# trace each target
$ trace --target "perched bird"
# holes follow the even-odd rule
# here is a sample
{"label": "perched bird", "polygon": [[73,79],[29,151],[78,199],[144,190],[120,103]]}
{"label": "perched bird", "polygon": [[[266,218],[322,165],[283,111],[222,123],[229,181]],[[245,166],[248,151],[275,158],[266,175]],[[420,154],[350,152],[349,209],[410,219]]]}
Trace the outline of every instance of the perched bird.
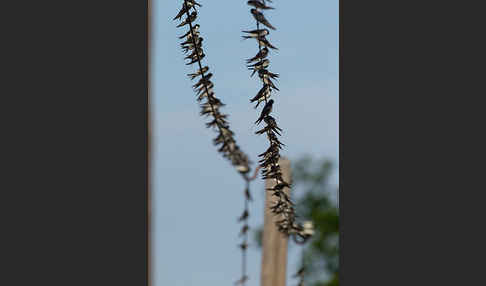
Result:
{"label": "perched bird", "polygon": [[220,115],[220,116],[216,118],[210,122],[206,123],[206,125],[209,129],[209,127],[214,127],[216,125],[220,125],[227,126],[227,123],[224,118],[228,115]]}
{"label": "perched bird", "polygon": [[173,18],[173,20],[179,19],[180,20],[183,15],[192,7],[192,5],[189,1],[187,6],[184,2],[182,5],[182,8],[181,9],[176,16],[176,17]]}
{"label": "perched bird", "polygon": [[235,286],[236,285],[244,284],[248,279],[248,276],[244,275],[246,276],[243,276],[242,278],[235,282]]}
{"label": "perched bird", "polygon": [[297,273],[292,276],[295,277],[303,276],[304,272],[305,272],[305,268],[302,266],[297,272]]}
{"label": "perched bird", "polygon": [[272,26],[264,16],[263,13],[259,12],[257,9],[253,8],[250,10],[255,19],[259,22],[271,29],[276,30],[276,28]]}
{"label": "perched bird", "polygon": [[[193,59],[192,57],[191,62],[185,64],[188,65],[192,64],[198,61],[198,58],[196,57],[194,58]],[[199,56],[199,60],[202,60],[205,56],[205,54],[203,53]]]}
{"label": "perched bird", "polygon": [[254,75],[256,71],[263,69],[269,66],[270,61],[267,59],[263,60],[265,61],[258,62],[254,64],[250,65],[248,65],[248,68],[251,70],[253,70],[253,73],[250,75],[252,76]]}
{"label": "perched bird", "polygon": [[240,236],[244,235],[248,230],[249,228],[249,226],[245,224],[242,228],[240,232]]}
{"label": "perched bird", "polygon": [[279,90],[270,79],[271,78],[267,75],[264,75],[259,73],[260,80],[261,78],[263,82],[268,85],[274,89],[279,91]]}
{"label": "perched bird", "polygon": [[199,49],[196,54],[196,51],[195,51],[191,54],[185,57],[185,59],[192,59],[196,58],[197,60],[197,57],[202,55],[203,53],[203,51]]}
{"label": "perched bird", "polygon": [[188,17],[178,25],[177,26],[177,27],[181,27],[188,24],[193,22],[197,17],[197,11],[196,13],[195,11],[191,13],[189,17]]}
{"label": "perched bird", "polygon": [[194,45],[194,43],[197,45],[201,43],[203,40],[203,38],[201,37],[197,37],[193,40],[194,39],[190,38],[184,42],[180,44],[182,48],[183,47],[186,45]]}
{"label": "perched bird", "polygon": [[242,39],[254,38],[263,37],[269,34],[269,30],[267,29],[257,29],[259,30],[243,31],[242,32],[250,34],[246,36],[241,36],[244,38]]}
{"label": "perched bird", "polygon": [[245,173],[249,171],[249,167],[245,164],[240,164],[236,166],[237,171],[241,173]]}
{"label": "perched bird", "polygon": [[282,129],[278,127],[275,119],[271,116],[267,116],[264,120],[271,129],[272,127],[272,130],[276,131],[276,133],[280,135],[281,134],[277,131],[283,131]]}
{"label": "perched bird", "polygon": [[[199,32],[198,31],[200,26],[201,25],[197,24],[193,26],[193,32],[198,35],[199,35]],[[188,31],[188,32],[183,35],[178,38],[181,39],[182,39],[186,37],[192,37],[191,30]]]}
{"label": "perched bird", "polygon": [[270,61],[267,59],[263,60],[265,61],[255,63],[253,64],[247,65],[248,68],[254,68],[261,69],[268,66]]}
{"label": "perched bird", "polygon": [[225,106],[225,104],[221,102],[218,98],[212,97],[213,98],[208,98],[208,103],[214,106],[221,107],[221,106]]}
{"label": "perched bird", "polygon": [[208,88],[207,93],[206,90],[203,86],[203,92],[199,95],[198,96],[197,100],[200,101],[204,98],[206,97],[213,96],[214,96],[214,93],[212,88]]}
{"label": "perched bird", "polygon": [[192,45],[187,45],[182,47],[182,49],[184,53],[188,53],[190,51],[197,49],[200,51],[202,51],[202,42],[199,42],[196,46]]}
{"label": "perched bird", "polygon": [[209,68],[210,67],[206,66],[201,69],[203,70],[199,69],[196,73],[187,74],[188,77],[191,77],[191,81],[192,80],[198,76],[201,75],[209,70]]}
{"label": "perched bird", "polygon": [[[202,7],[202,5],[198,3],[194,0],[187,0],[187,3],[191,6],[195,5],[201,7]],[[266,1],[273,2],[269,0],[268,0]]]}
{"label": "perched bird", "polygon": [[259,118],[255,122],[255,124],[259,124],[263,119],[271,113],[274,101],[272,100],[274,99],[270,99],[265,105],[261,113]]}
{"label": "perched bird", "polygon": [[281,143],[273,132],[269,132],[268,134],[267,132],[267,136],[269,140],[270,141],[277,145],[281,150],[283,148],[280,146],[285,146],[285,144]]}
{"label": "perched bird", "polygon": [[193,85],[193,88],[196,89],[202,85],[207,85],[209,83],[209,79],[211,78],[213,74],[212,73],[208,73],[208,74],[201,78],[197,83]]}
{"label": "perched bird", "polygon": [[290,184],[289,184],[286,182],[282,182],[276,185],[272,188],[267,188],[267,190],[281,190],[285,187],[291,188],[289,187],[291,187]]}
{"label": "perched bird", "polygon": [[263,3],[259,1],[248,1],[247,4],[256,8],[263,9],[263,10],[270,9],[275,9],[275,8],[267,6]]}
{"label": "perched bird", "polygon": [[244,243],[237,245],[243,250],[247,249],[248,245],[247,243],[243,242]]}
{"label": "perched bird", "polygon": [[270,91],[270,86],[265,84],[259,91],[255,97],[250,100],[250,102],[253,102],[259,100],[261,98],[266,97],[266,96]]}
{"label": "perched bird", "polygon": [[268,50],[269,51],[267,47],[265,47],[259,51],[254,57],[246,60],[247,63],[250,63],[257,60],[266,58],[268,54]]}
{"label": "perched bird", "polygon": [[252,199],[251,195],[249,191],[249,189],[245,189],[245,196],[247,200],[252,201]]}
{"label": "perched bird", "polygon": [[205,85],[203,85],[197,89],[197,93],[198,97],[201,93],[201,92],[205,92],[206,89],[206,87],[211,94],[211,91],[214,86],[215,85],[211,82],[210,82]]}
{"label": "perched bird", "polygon": [[271,94],[270,92],[267,93],[263,95],[265,96],[263,96],[258,99],[256,104],[254,108],[256,109],[256,107],[257,109],[260,103],[265,101],[269,99],[267,98],[270,98]]}
{"label": "perched bird", "polygon": [[277,74],[272,73],[265,69],[262,69],[258,71],[259,73],[259,77],[260,75],[263,76],[268,76],[274,79],[278,78],[280,76]]}
{"label": "perched bird", "polygon": [[266,47],[268,47],[272,49],[278,50],[279,49],[269,43],[267,39],[263,36],[262,37],[258,37],[258,41],[259,45]]}
{"label": "perched bird", "polygon": [[248,219],[249,214],[247,210],[245,210],[242,215],[238,218],[239,223],[240,222],[246,219],[247,217]]}

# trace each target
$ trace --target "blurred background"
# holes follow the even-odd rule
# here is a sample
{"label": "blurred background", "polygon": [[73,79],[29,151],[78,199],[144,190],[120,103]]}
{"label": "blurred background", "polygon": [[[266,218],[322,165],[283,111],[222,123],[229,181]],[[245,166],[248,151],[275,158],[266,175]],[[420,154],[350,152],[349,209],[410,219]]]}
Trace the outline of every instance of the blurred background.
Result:
{"label": "blurred background", "polygon": [[[228,161],[221,156],[212,144],[215,132],[205,127],[191,82],[186,74],[196,71],[197,65],[186,66],[178,37],[187,31],[187,27],[175,28],[179,21],[171,21],[182,6],[182,1],[152,1],[153,21],[151,77],[153,128],[152,179],[153,201],[153,286],[197,285],[202,283],[213,286],[232,285],[241,275],[241,252],[237,245],[242,241],[238,236],[241,226],[236,220],[243,210],[244,182]],[[270,51],[270,71],[281,75],[275,83],[280,90],[272,95],[275,102],[272,114],[284,131],[280,139],[286,146],[280,154],[291,160],[294,185],[292,195],[297,203],[298,214],[304,219],[312,219],[317,230],[312,240],[306,244],[305,257],[310,272],[307,285],[338,285],[335,279],[337,273],[338,189],[338,102],[338,33],[338,0],[324,1],[275,1],[267,4],[277,9],[264,12],[268,21],[278,29],[266,37],[279,51]],[[215,95],[227,105],[220,110],[228,114],[230,126],[241,149],[257,162],[257,156],[268,148],[266,136],[254,135],[257,128],[254,123],[262,108],[254,109],[249,100],[260,90],[261,84],[256,74],[252,79],[245,65],[245,59],[252,57],[259,51],[255,40],[241,40],[241,31],[257,29],[246,1],[201,1],[198,18],[205,55],[202,64],[210,66]],[[254,200],[250,205],[249,225],[253,230],[248,255],[249,286],[260,285],[261,252],[258,243],[258,230],[263,223],[264,183],[260,176],[250,184]],[[302,248],[289,242],[287,285],[296,285],[298,281],[290,276],[300,267]]]}

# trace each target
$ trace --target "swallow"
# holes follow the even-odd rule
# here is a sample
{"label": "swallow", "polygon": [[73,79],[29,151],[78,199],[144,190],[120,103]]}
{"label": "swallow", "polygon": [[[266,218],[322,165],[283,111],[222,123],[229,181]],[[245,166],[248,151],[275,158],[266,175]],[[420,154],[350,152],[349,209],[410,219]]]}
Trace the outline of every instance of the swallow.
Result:
{"label": "swallow", "polygon": [[280,156],[278,153],[275,153],[270,156],[266,156],[268,157],[261,160],[259,160],[259,163],[264,166],[270,166],[279,160]]}
{"label": "swallow", "polygon": [[225,141],[222,146],[218,149],[218,152],[228,153],[232,152],[235,148],[235,143],[230,141],[231,142]]}
{"label": "swallow", "polygon": [[252,199],[249,189],[247,189],[249,188],[245,189],[245,197],[248,201],[252,201]]}
{"label": "swallow", "polygon": [[220,130],[222,135],[225,136],[233,136],[234,133],[228,128],[221,128]]}
{"label": "swallow", "polygon": [[279,74],[272,73],[265,69],[262,69],[257,72],[259,72],[259,76],[261,75],[262,77],[267,76],[271,77],[271,78],[275,79],[279,77]]}
{"label": "swallow", "polygon": [[270,173],[261,177],[263,178],[261,179],[265,180],[270,179],[274,179],[281,180],[282,178],[282,173],[280,172],[276,172],[278,173]]}
{"label": "swallow", "polygon": [[256,20],[269,28],[273,30],[276,30],[276,28],[271,25],[266,19],[263,14],[264,13],[259,12],[257,9],[253,8],[250,10],[252,14]]}
{"label": "swallow", "polygon": [[225,119],[227,115],[222,115],[214,119],[210,122],[206,123],[206,125],[209,129],[209,127],[214,127],[216,125],[220,125],[227,126],[227,123]]}
{"label": "swallow", "polygon": [[[288,197],[287,194],[282,191],[278,190],[279,191],[275,191],[272,195],[273,196],[275,196],[286,201],[288,201]],[[285,221],[285,219],[281,221],[277,221],[277,223],[281,223]],[[267,190],[269,190],[268,188]]]}
{"label": "swallow", "polygon": [[263,37],[269,34],[269,30],[267,29],[257,29],[259,30],[243,31],[242,32],[247,33],[250,35],[243,36],[242,35],[243,39],[254,38]]}
{"label": "swallow", "polygon": [[247,173],[249,171],[249,167],[245,164],[240,164],[236,166],[236,170],[241,173]]}
{"label": "swallow", "polygon": [[191,13],[189,17],[188,17],[178,25],[177,26],[177,27],[181,27],[188,24],[192,23],[197,17],[197,12],[195,11]]}
{"label": "swallow", "polygon": [[226,153],[230,153],[234,151],[232,150],[235,150],[235,146],[236,146],[234,142],[232,141],[225,141],[222,146],[218,149],[218,152]]}
{"label": "swallow", "polygon": [[185,57],[185,59],[197,59],[197,57],[202,55],[203,53],[203,51],[202,50],[198,50],[197,52],[195,51],[191,54]]}
{"label": "swallow", "polygon": [[268,134],[267,132],[267,136],[269,140],[269,141],[274,142],[278,145],[281,150],[283,148],[280,146],[285,146],[285,144],[281,143],[273,132],[269,132]]}
{"label": "swallow", "polygon": [[297,273],[293,275],[294,279],[295,277],[299,277],[303,276],[303,275],[305,271],[305,267],[302,266],[297,272]]}
{"label": "swallow", "polygon": [[[192,34],[190,29],[188,32],[178,38],[181,39],[182,39],[186,37],[192,37]],[[193,33],[197,34],[198,36],[199,32],[198,31],[200,26],[201,25],[197,24],[193,27]]]}
{"label": "swallow", "polygon": [[276,90],[279,91],[279,90],[270,79],[271,78],[266,77],[264,78],[263,79],[264,84],[268,84],[271,88]]}
{"label": "swallow", "polygon": [[213,89],[214,85],[212,82],[210,82],[205,85],[203,85],[196,90],[194,91],[196,91],[196,95],[199,96],[200,96],[202,92],[206,92],[206,88],[208,90],[211,95],[212,87]]}
{"label": "swallow", "polygon": [[259,91],[255,97],[250,100],[250,102],[253,102],[258,100],[263,97],[266,97],[270,90],[270,86],[265,84]]}
{"label": "swallow", "polygon": [[212,73],[208,73],[208,74],[201,78],[197,83],[193,85],[193,88],[196,89],[202,85],[207,85],[209,83],[209,79],[211,78],[213,74]]}
{"label": "swallow", "polygon": [[225,104],[221,102],[218,98],[212,97],[213,98],[208,98],[208,103],[212,104],[212,105],[220,107],[221,106],[225,106]]}
{"label": "swallow", "polygon": [[196,37],[195,41],[191,38],[190,38],[184,42],[180,44],[181,46],[182,47],[186,45],[194,45],[194,43],[194,41],[196,45],[197,45],[204,40],[203,39],[202,37]]}
{"label": "swallow", "polygon": [[180,44],[181,48],[188,48],[193,49],[193,48],[195,45],[199,47],[201,46],[203,39],[202,37],[196,37],[194,42],[192,38],[188,38],[188,40],[183,43]]}
{"label": "swallow", "polygon": [[272,188],[268,188],[265,190],[279,191],[283,189],[284,187],[288,187],[288,188],[292,187],[288,183],[283,181],[284,182],[279,183],[273,187]]}
{"label": "swallow", "polygon": [[240,222],[246,219],[247,217],[248,219],[249,214],[247,210],[245,210],[242,215],[238,218],[239,223]]}
{"label": "swallow", "polygon": [[269,131],[273,131],[280,135],[281,137],[281,135],[278,130],[276,130],[272,129],[272,127],[267,125],[263,128],[255,132],[255,134],[259,135],[265,133]]}
{"label": "swallow", "polygon": [[258,157],[262,157],[262,156],[264,157],[268,155],[269,154],[279,153],[278,152],[278,146],[277,146],[273,144],[266,150],[266,151],[258,155]]}
{"label": "swallow", "polygon": [[269,172],[271,171],[265,172],[267,173],[261,174],[264,176],[261,178],[265,179],[265,180],[270,178],[271,179],[283,180],[282,177],[282,173],[278,167],[276,171]]}
{"label": "swallow", "polygon": [[192,80],[198,76],[202,75],[203,74],[209,70],[209,68],[210,67],[206,66],[201,69],[200,69],[195,73],[186,74],[188,75],[186,76],[191,77],[191,81]]}
{"label": "swallow", "polygon": [[278,213],[277,214],[282,212],[283,211],[283,207],[284,203],[281,201],[279,201],[272,206],[270,208],[274,213]]}
{"label": "swallow", "polygon": [[254,108],[256,109],[256,107],[257,109],[260,103],[265,101],[268,100],[268,99],[271,95],[270,91],[266,96],[259,98]]}
{"label": "swallow", "polygon": [[269,51],[267,47],[265,47],[259,51],[254,57],[246,60],[246,63],[250,63],[254,61],[266,58],[268,54],[268,50]]}
{"label": "swallow", "polygon": [[263,3],[259,1],[248,1],[247,4],[256,8],[262,9],[265,10],[271,9],[275,9],[275,8],[267,6]]}
{"label": "swallow", "polygon": [[248,279],[248,276],[244,275],[246,276],[243,276],[242,278],[235,282],[235,285],[241,285],[245,283]]}
{"label": "swallow", "polygon": [[276,133],[280,135],[278,132],[279,131],[283,131],[282,129],[278,127],[275,119],[271,116],[267,116],[264,120],[266,124],[274,130],[274,131],[278,131]]}
{"label": "swallow", "polygon": [[217,137],[213,139],[213,144],[216,145],[217,145],[224,142],[225,138],[223,135],[223,134],[220,133]]}
{"label": "swallow", "polygon": [[201,101],[203,98],[208,97],[214,97],[214,93],[212,88],[208,88],[207,92],[204,87],[203,89],[204,91],[199,95],[198,96],[197,101]]}
{"label": "swallow", "polygon": [[[195,6],[193,5],[197,6],[202,7],[202,5],[193,0],[187,0],[187,3],[192,6]],[[270,0],[266,0],[268,1]]]}
{"label": "swallow", "polygon": [[189,45],[182,47],[183,52],[186,53],[187,53],[193,50],[198,49],[200,51],[202,51],[202,43],[199,43],[199,44],[195,46],[193,45]]}
{"label": "swallow", "polygon": [[249,228],[249,226],[245,224],[242,228],[239,235],[240,236],[244,235],[248,230]]}
{"label": "swallow", "polygon": [[260,91],[264,90],[263,91],[263,94],[260,94],[260,92],[251,100],[254,100],[249,102],[252,102],[257,101],[257,103],[254,108],[256,109],[259,105],[262,102],[268,100],[268,99],[271,95],[270,89],[268,88],[269,87],[265,88],[265,84],[264,86]]}
{"label": "swallow", "polygon": [[279,49],[269,43],[267,39],[263,36],[264,37],[258,37],[258,42],[260,46],[268,47],[272,49],[278,50]]}
{"label": "swallow", "polygon": [[255,122],[255,124],[259,124],[263,119],[271,113],[274,101],[272,100],[274,99],[270,99],[265,105],[261,113],[259,118]]}
{"label": "swallow", "polygon": [[264,60],[259,62],[258,62],[254,64],[250,65],[247,66],[249,70],[253,70],[251,77],[255,74],[256,71],[263,69],[269,66],[270,61],[267,59]]}
{"label": "swallow", "polygon": [[279,90],[270,79],[271,78],[267,75],[265,75],[261,73],[259,73],[260,80],[261,78],[263,82],[263,83],[268,85],[272,88],[278,91],[279,91]]}
{"label": "swallow", "polygon": [[187,6],[184,2],[182,5],[182,8],[181,9],[176,16],[176,17],[173,18],[173,20],[179,19],[180,20],[183,15],[193,6],[192,3],[189,2]]}
{"label": "swallow", "polygon": [[[188,65],[192,64],[198,61],[197,57],[192,59],[191,58],[191,62],[185,64]],[[199,60],[202,60],[205,56],[205,55],[203,52],[202,55],[199,56]]]}
{"label": "swallow", "polygon": [[265,59],[264,61],[260,62],[259,62],[252,64],[247,65],[248,68],[251,68],[262,69],[266,67],[268,67],[269,63],[270,63],[269,59]]}

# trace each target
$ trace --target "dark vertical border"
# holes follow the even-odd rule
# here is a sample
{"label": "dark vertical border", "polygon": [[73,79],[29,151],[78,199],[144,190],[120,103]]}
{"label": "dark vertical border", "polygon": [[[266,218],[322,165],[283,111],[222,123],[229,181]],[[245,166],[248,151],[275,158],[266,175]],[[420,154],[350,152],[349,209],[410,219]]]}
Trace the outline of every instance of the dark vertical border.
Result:
{"label": "dark vertical border", "polygon": [[148,225],[150,221],[148,209],[149,162],[148,99],[148,5],[147,1],[88,1],[6,1],[1,8],[5,28],[2,33],[2,74],[0,114],[2,118],[0,160],[2,170],[0,184],[1,239],[0,254],[4,267],[0,272],[0,285],[148,285]]}
{"label": "dark vertical border", "polygon": [[147,222],[147,274],[148,286],[153,286],[153,259],[152,255],[153,251],[152,242],[152,200],[152,158],[152,126],[153,120],[151,106],[151,72],[152,59],[151,55],[152,49],[152,25],[153,21],[152,16],[152,0],[147,0],[146,29],[147,45],[146,43],[147,51],[147,86],[148,90],[147,95]]}

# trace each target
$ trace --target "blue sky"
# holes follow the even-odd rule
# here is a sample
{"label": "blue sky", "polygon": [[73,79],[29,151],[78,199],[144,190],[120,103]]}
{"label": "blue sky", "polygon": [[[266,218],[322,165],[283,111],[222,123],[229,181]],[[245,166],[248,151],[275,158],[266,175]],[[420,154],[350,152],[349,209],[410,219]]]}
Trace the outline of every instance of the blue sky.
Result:
{"label": "blue sky", "polygon": [[[213,145],[214,131],[205,128],[190,80],[184,75],[196,71],[197,65],[187,66],[177,37],[185,33],[188,28],[175,28],[179,21],[171,21],[182,5],[182,1],[165,1],[153,0],[153,36],[151,78],[153,126],[153,175],[154,286],[170,285],[175,286],[202,284],[216,286],[230,285],[240,277],[241,252],[236,245],[241,242],[237,235],[241,226],[235,222],[243,209],[243,181],[228,161],[221,156]],[[292,159],[308,153],[318,158],[325,157],[335,161],[336,167],[332,180],[333,185],[338,185],[337,161],[338,157],[338,0],[326,1],[275,1],[272,6],[277,9],[265,12],[267,19],[278,29],[266,37],[279,50],[270,54],[270,71],[280,74],[280,79],[274,83],[281,89],[273,97],[275,101],[273,114],[283,131],[281,141],[288,146],[280,154]],[[205,53],[204,65],[209,65],[213,78],[215,95],[226,104],[220,111],[230,114],[229,121],[238,144],[253,160],[269,146],[266,137],[253,134],[258,128],[253,124],[261,110],[261,106],[255,110],[249,101],[261,87],[258,76],[251,78],[243,60],[255,55],[259,49],[255,40],[241,40],[242,30],[255,29],[255,22],[245,1],[202,1],[198,19]],[[251,190],[255,200],[250,207],[250,227],[263,223],[263,181],[259,178],[252,183]],[[250,248],[248,258],[249,286],[259,285],[261,257],[257,248]],[[292,247],[289,253],[288,274],[292,274],[298,256],[297,247]],[[295,283],[295,279],[288,279],[288,286]]]}

